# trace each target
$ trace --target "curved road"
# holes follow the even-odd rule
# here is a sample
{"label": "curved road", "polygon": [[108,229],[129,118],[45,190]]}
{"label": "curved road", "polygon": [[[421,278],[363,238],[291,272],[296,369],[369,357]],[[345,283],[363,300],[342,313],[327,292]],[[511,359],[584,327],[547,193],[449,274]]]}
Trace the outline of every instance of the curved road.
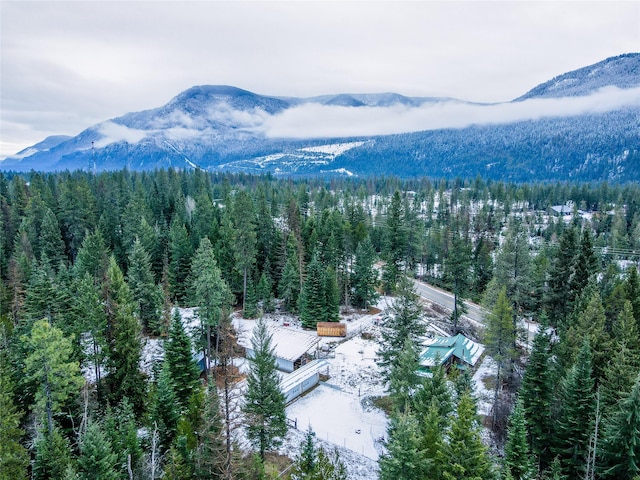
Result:
{"label": "curved road", "polygon": [[[419,281],[414,279],[413,281],[415,286],[416,292],[423,298],[427,300],[438,304],[451,311],[453,311],[454,299],[453,294],[447,291]],[[479,305],[469,301],[465,301],[468,312],[462,316],[465,317],[472,321],[484,326],[484,320],[485,310]]]}

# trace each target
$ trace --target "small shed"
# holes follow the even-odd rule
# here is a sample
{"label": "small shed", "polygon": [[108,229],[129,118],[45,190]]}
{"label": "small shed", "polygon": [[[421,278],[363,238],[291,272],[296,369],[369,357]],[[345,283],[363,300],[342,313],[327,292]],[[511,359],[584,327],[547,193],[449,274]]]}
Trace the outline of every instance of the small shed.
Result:
{"label": "small shed", "polygon": [[319,383],[321,371],[329,366],[325,360],[313,360],[289,374],[283,374],[280,386],[283,393],[288,403],[309,390]]}
{"label": "small shed", "polygon": [[[279,370],[286,372],[291,372],[312,360],[315,355],[315,350],[320,340],[317,336],[300,331],[278,326],[268,326],[268,332],[271,336],[271,343]],[[246,358],[252,358],[254,354],[251,343],[251,338],[240,338],[239,344],[246,348]]]}
{"label": "small shed", "polygon": [[443,365],[448,366],[455,365],[462,369],[468,366],[474,366],[480,358],[485,349],[484,345],[475,342],[460,334],[452,337],[438,336],[428,340],[424,343],[425,347],[420,356],[419,363],[422,372],[427,372],[432,368],[438,365]]}
{"label": "small shed", "polygon": [[332,322],[318,322],[316,327],[318,336],[329,337],[346,337],[347,332],[347,328],[346,324],[342,323]]}

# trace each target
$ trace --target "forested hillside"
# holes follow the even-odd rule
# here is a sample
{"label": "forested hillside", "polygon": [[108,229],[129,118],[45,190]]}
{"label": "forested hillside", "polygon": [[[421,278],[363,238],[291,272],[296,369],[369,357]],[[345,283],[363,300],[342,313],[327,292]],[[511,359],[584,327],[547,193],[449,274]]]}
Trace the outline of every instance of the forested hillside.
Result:
{"label": "forested hillside", "polygon": [[[518,184],[488,181],[370,178],[365,180],[279,179],[271,177],[168,169],[145,172],[0,174],[0,479],[273,478],[285,468],[268,455],[286,431],[267,333],[254,336],[255,364],[248,375],[246,401],[241,408],[234,358],[240,355],[230,317],[260,318],[264,313],[287,312],[312,329],[320,321],[337,321],[342,309],[366,310],[381,292],[396,297],[381,343],[380,363],[388,381],[389,428],[385,454],[380,458],[380,478],[634,479],[640,474],[640,190],[639,184],[538,183]],[[465,299],[479,302],[488,310],[484,329],[470,327],[453,314],[446,328],[452,333],[460,331],[485,344],[498,367],[491,415],[479,421],[469,374],[436,369],[431,377],[416,376],[421,305],[405,276],[421,278],[455,293],[463,313]],[[312,434],[282,478],[346,478],[339,459],[328,452],[314,450]],[[177,307],[195,307],[199,328],[196,339],[188,336]],[[151,338],[163,345],[163,357],[145,369],[142,349]],[[521,333],[522,322],[534,322],[540,327],[531,345]],[[552,207],[561,205],[571,213],[558,215]]]}

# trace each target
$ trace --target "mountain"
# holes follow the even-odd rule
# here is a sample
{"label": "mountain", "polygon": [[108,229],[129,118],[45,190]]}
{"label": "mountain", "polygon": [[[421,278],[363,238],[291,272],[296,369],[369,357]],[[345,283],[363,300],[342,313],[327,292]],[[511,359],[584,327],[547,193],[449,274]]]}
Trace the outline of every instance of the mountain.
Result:
{"label": "mountain", "polygon": [[[263,96],[231,86],[197,86],[184,91],[159,108],[126,114],[90,127],[75,137],[51,137],[0,163],[0,169],[17,171],[79,169],[108,170],[126,168],[137,170],[172,167],[295,175],[372,175],[474,177],[478,174],[488,178],[518,181],[537,180],[607,180],[619,182],[640,181],[640,53],[621,55],[559,76],[540,85],[515,100],[499,104],[476,104],[448,98],[408,97],[394,93],[327,95],[309,98]],[[387,124],[387,130],[374,135],[357,128],[362,124]],[[309,127],[309,134],[299,135],[299,124]],[[418,118],[418,122],[402,127],[404,120]]]}

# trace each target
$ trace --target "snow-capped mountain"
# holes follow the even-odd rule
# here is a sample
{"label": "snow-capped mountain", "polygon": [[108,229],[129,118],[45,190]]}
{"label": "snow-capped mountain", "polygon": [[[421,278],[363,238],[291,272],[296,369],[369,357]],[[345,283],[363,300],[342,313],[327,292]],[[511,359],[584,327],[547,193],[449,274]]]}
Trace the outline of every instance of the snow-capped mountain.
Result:
{"label": "snow-capped mountain", "polygon": [[477,104],[446,98],[408,97],[394,93],[328,95],[310,98],[268,97],[230,86],[197,86],[184,91],[160,108],[127,114],[90,127],[75,137],[52,137],[0,163],[1,170],[121,169],[196,168],[290,175],[325,175],[476,176],[524,181],[529,179],[640,180],[640,54],[626,54],[556,77],[511,102],[499,104]]}

